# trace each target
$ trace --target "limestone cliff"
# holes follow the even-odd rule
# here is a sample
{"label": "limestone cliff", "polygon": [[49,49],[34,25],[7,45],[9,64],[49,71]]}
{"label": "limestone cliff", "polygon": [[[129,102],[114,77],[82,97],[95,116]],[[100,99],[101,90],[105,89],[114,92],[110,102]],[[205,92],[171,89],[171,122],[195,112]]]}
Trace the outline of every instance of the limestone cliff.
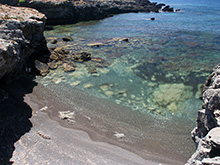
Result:
{"label": "limestone cliff", "polygon": [[26,62],[32,53],[45,49],[46,49],[46,44],[45,39],[43,35],[44,27],[46,20],[45,15],[41,13],[34,9],[19,7],[13,7],[5,5],[0,5],[0,64],[0,79],[5,78],[9,79],[20,73],[24,72],[25,68]]}
{"label": "limestone cliff", "polygon": [[203,99],[203,110],[199,110],[198,113],[197,122],[197,126],[192,132],[192,137],[194,140],[197,146],[197,150],[196,151],[188,161],[187,164],[188,165],[213,164],[220,164],[220,109],[220,64],[214,68],[213,72],[208,78],[205,85],[204,84]]}

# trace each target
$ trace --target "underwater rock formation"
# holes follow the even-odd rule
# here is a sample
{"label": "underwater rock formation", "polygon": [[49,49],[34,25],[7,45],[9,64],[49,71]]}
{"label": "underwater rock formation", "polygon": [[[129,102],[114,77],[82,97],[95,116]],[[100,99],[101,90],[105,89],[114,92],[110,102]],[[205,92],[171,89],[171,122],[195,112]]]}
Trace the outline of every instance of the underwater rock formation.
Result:
{"label": "underwater rock formation", "polygon": [[17,75],[25,71],[25,67],[27,67],[27,61],[32,54],[37,51],[46,50],[46,43],[45,39],[43,35],[44,26],[46,21],[45,15],[41,13],[34,9],[19,7],[12,7],[5,5],[0,5],[0,43],[1,41],[0,48],[0,79],[4,77],[4,78],[8,79],[13,77],[17,77]]}
{"label": "underwater rock formation", "polygon": [[152,101],[156,104],[161,107],[167,107],[165,108],[172,112],[176,112],[177,110],[181,108],[181,102],[182,102],[192,97],[193,93],[192,92],[192,87],[190,86],[185,86],[185,85],[181,83],[179,83],[174,84],[161,84],[154,92],[152,96],[154,96],[153,97]]}
{"label": "underwater rock formation", "polygon": [[197,146],[197,150],[196,151],[188,161],[187,164],[188,165],[213,164],[220,164],[220,109],[220,64],[213,69],[213,73],[209,76],[204,87],[203,96],[203,110],[199,110],[197,118],[197,126],[192,132],[192,137]]}

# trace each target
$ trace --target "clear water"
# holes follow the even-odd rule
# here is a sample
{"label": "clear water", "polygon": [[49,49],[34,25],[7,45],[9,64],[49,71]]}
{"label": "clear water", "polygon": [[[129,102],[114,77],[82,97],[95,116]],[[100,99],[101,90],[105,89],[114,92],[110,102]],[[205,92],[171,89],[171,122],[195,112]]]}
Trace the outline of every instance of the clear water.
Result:
{"label": "clear water", "polygon": [[[55,37],[59,40],[58,45],[70,50],[71,53],[78,52],[88,52],[92,54],[92,57],[99,57],[103,59],[105,63],[99,63],[90,61],[82,63],[77,63],[76,71],[68,73],[64,72],[61,67],[42,78],[41,82],[46,85],[52,82],[57,84],[64,83],[73,88],[77,88],[96,96],[110,100],[119,104],[127,106],[142,113],[168,119],[175,118],[185,118],[186,120],[195,121],[197,110],[201,108],[201,101],[199,97],[200,92],[199,88],[211,71],[213,66],[219,63],[220,51],[220,3],[216,0],[207,1],[183,0],[162,0],[158,2],[169,4],[177,9],[181,9],[181,12],[171,13],[132,13],[116,15],[112,17],[97,21],[84,22],[72,25],[56,26],[54,30],[45,32],[46,38]],[[66,42],[61,42],[62,36],[71,36],[74,41]],[[88,43],[100,42],[104,44],[99,47],[94,47],[88,46]],[[130,42],[120,41],[117,39],[127,37]],[[150,17],[155,17],[156,21],[149,21]]]}

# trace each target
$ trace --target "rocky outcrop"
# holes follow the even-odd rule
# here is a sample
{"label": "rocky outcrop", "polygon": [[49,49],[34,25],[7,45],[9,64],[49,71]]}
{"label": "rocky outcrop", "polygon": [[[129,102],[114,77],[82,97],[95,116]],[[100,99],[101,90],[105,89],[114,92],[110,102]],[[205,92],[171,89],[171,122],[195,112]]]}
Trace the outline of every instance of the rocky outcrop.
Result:
{"label": "rocky outcrop", "polygon": [[4,78],[8,79],[16,76],[21,73],[25,71],[25,67],[28,67],[27,61],[32,54],[37,51],[46,50],[46,42],[43,33],[45,23],[46,19],[45,15],[41,13],[34,9],[19,7],[12,7],[4,5],[0,5],[0,43],[1,41],[0,48],[0,79]]}
{"label": "rocky outcrop", "polygon": [[90,0],[79,1],[67,0],[26,0],[25,2],[20,4],[20,5],[29,7],[34,8],[43,13],[47,16],[47,24],[53,24],[51,25],[60,24],[66,24],[75,23],[81,21],[96,20],[105,18],[111,16],[112,14],[116,14],[130,12],[158,12],[165,5],[163,4],[152,3],[147,0],[102,0],[104,1]]}
{"label": "rocky outcrop", "polygon": [[174,9],[168,5],[166,6],[162,9],[162,11],[167,12],[174,12]]}
{"label": "rocky outcrop", "polygon": [[197,150],[196,151],[188,161],[187,164],[188,165],[213,164],[220,164],[220,110],[220,64],[214,68],[213,72],[208,78],[205,85],[204,84],[203,99],[203,110],[199,110],[197,120],[197,126],[192,132],[192,137],[195,142],[197,146]]}

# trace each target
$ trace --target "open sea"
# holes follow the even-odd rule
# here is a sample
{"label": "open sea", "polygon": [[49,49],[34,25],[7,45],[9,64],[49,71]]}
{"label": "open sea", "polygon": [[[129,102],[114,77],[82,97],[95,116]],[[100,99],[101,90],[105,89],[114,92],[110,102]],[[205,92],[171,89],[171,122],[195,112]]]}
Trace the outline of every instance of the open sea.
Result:
{"label": "open sea", "polygon": [[[50,72],[47,76],[38,79],[38,82],[49,88],[50,84],[57,85],[57,90],[60,86],[71,89],[76,89],[95,97],[110,101],[113,104],[117,104],[128,107],[128,111],[136,111],[144,116],[149,117],[162,122],[177,122],[188,123],[182,132],[182,137],[189,137],[185,142],[181,142],[184,148],[179,147],[178,152],[189,157],[194,150],[193,142],[191,144],[190,131],[195,126],[196,120],[197,110],[201,109],[202,104],[200,87],[205,81],[208,75],[212,72],[212,68],[220,62],[220,0],[156,0],[160,3],[164,3],[181,10],[179,12],[169,13],[133,13],[121,14],[98,21],[81,22],[73,25],[54,26],[54,30],[46,31],[45,34],[46,38],[56,37],[58,41],[57,45],[63,47],[72,53],[81,52],[89,52],[94,60],[76,64],[75,72],[64,72],[61,67]],[[62,37],[71,36],[74,40],[67,42],[62,42]],[[94,47],[89,44],[101,43],[99,47]],[[176,132],[173,129],[170,133],[175,136],[180,130]],[[127,38],[129,41],[123,41],[122,38]],[[174,143],[178,143],[178,140],[173,139]],[[166,130],[166,124],[163,124],[164,130]],[[149,20],[154,17],[154,21]],[[158,139],[162,141],[165,139]]]}

